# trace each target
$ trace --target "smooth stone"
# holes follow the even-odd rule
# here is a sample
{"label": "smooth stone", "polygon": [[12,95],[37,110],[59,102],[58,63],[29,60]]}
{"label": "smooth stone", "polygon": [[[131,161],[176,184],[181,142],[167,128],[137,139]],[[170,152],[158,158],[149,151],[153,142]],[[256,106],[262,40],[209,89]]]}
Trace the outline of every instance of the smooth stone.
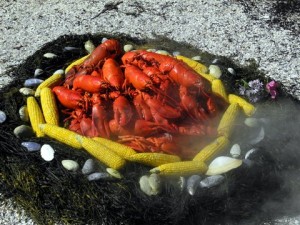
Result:
{"label": "smooth stone", "polygon": [[58,69],[60,70],[56,70],[53,74],[54,76],[54,74],[58,74],[62,75],[66,73],[65,72],[63,69]]}
{"label": "smooth stone", "polygon": [[245,125],[247,125],[249,127],[257,127],[259,126],[259,122],[260,120],[256,118],[249,117],[244,120]]}
{"label": "smooth stone", "polygon": [[190,195],[194,195],[199,185],[200,180],[201,182],[202,177],[198,175],[194,175],[190,176],[187,180],[187,190]]}
{"label": "smooth stone", "polygon": [[126,45],[125,44],[123,48],[125,52],[129,52],[129,51],[133,50],[133,45],[129,44]]}
{"label": "smooth stone", "polygon": [[253,145],[257,144],[263,140],[265,136],[265,132],[263,126],[260,130],[259,134],[254,139],[250,140],[250,141],[249,143]]}
{"label": "smooth stone", "polygon": [[179,51],[175,51],[171,54],[173,54],[173,56],[177,56],[181,54],[180,53]]}
{"label": "smooth stone", "polygon": [[246,159],[250,159],[252,154],[258,151],[256,148],[253,148],[248,151],[246,153],[244,158]]}
{"label": "smooth stone", "polygon": [[86,160],[82,168],[82,173],[86,175],[91,173],[95,171],[95,161],[93,159],[89,159],[87,160]]}
{"label": "smooth stone", "polygon": [[231,147],[230,152],[231,156],[234,158],[238,158],[241,154],[241,149],[239,144],[235,144]]}
{"label": "smooth stone", "polygon": [[197,61],[200,61],[201,60],[201,56],[197,55],[199,56],[194,56],[190,59]]}
{"label": "smooth stone", "polygon": [[14,133],[16,137],[21,138],[29,138],[35,136],[35,134],[33,130],[30,126],[25,125],[21,125],[17,127],[16,127],[13,132]]}
{"label": "smooth stone", "polygon": [[94,172],[96,173],[92,173],[87,176],[87,178],[89,181],[93,181],[102,179],[106,179],[110,177],[111,176],[107,173],[101,172]]}
{"label": "smooth stone", "polygon": [[74,172],[78,170],[79,166],[79,165],[76,161],[67,159],[68,160],[62,160],[61,162],[64,168],[70,171],[73,171]]}
{"label": "smooth stone", "polygon": [[145,175],[141,177],[139,181],[140,188],[143,192],[149,196],[153,195],[152,189],[150,185],[149,184],[149,176]]}
{"label": "smooth stone", "polygon": [[89,40],[85,42],[84,45],[85,48],[88,53],[90,53],[95,49],[95,45],[92,43],[93,42]]}
{"label": "smooth stone", "polygon": [[26,80],[25,79],[24,86],[27,87],[33,87],[37,86],[43,82],[44,80],[36,78],[31,78]]}
{"label": "smooth stone", "polygon": [[213,76],[218,79],[221,77],[222,73],[222,72],[219,66],[215,65],[210,65],[209,68],[209,74]]}
{"label": "smooth stone", "polygon": [[28,122],[29,120],[29,116],[27,108],[27,106],[26,105],[22,106],[19,110],[19,115],[21,120],[25,122]]}
{"label": "smooth stone", "polygon": [[162,184],[160,176],[157,174],[151,174],[148,179],[149,184],[152,190],[152,192],[157,194],[160,193],[161,189],[161,182]]}
{"label": "smooth stone", "polygon": [[45,72],[41,69],[37,68],[34,73],[34,77],[37,77],[43,74]]}
{"label": "smooth stone", "polygon": [[120,179],[124,177],[116,170],[112,168],[106,168],[107,173],[108,173],[113,177]]}
{"label": "smooth stone", "polygon": [[55,151],[54,150],[49,144],[44,144],[41,148],[40,153],[42,158],[46,161],[52,161],[54,158]]}
{"label": "smooth stone", "polygon": [[32,88],[22,87],[24,88],[20,88],[19,91],[22,95],[27,96],[34,96],[35,94],[35,90],[31,89]]}
{"label": "smooth stone", "polygon": [[5,113],[6,112],[4,112],[0,110],[0,123],[2,123],[6,121],[7,117]]}
{"label": "smooth stone", "polygon": [[215,176],[211,176],[207,177],[201,181],[200,182],[200,187],[205,188],[210,188],[218,185],[222,183],[225,179],[225,177],[221,175],[213,175]]}
{"label": "smooth stone", "polygon": [[57,57],[57,55],[53,53],[45,53],[43,56],[46,58],[52,59],[53,58]]}
{"label": "smooth stone", "polygon": [[163,50],[157,50],[156,53],[158,54],[165,55],[169,55],[171,54],[167,51]]}
{"label": "smooth stone", "polygon": [[81,48],[71,46],[67,46],[62,49],[65,51],[71,51],[78,50]]}
{"label": "smooth stone", "polygon": [[233,68],[229,68],[227,69],[230,74],[235,75],[236,73],[234,69]]}
{"label": "smooth stone", "polygon": [[23,142],[20,144],[28,150],[28,152],[32,152],[39,151],[41,148],[41,144],[34,142],[29,141],[27,142]]}

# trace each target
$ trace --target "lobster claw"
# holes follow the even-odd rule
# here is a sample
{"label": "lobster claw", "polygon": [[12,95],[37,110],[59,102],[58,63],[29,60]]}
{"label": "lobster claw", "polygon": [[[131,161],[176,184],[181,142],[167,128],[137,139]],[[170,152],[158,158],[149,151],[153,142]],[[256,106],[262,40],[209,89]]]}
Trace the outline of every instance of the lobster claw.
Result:
{"label": "lobster claw", "polygon": [[104,107],[99,104],[95,104],[97,105],[93,105],[92,110],[92,126],[95,131],[93,132],[99,136],[106,138],[109,138],[110,136],[110,130],[109,125],[107,119],[107,114],[104,108]]}
{"label": "lobster claw", "polygon": [[120,126],[124,126],[128,124],[130,121],[133,115],[133,111],[131,106],[128,100],[124,96],[120,96],[116,98],[113,104],[114,118],[119,124]]}
{"label": "lobster claw", "polygon": [[90,118],[85,117],[81,119],[80,124],[80,128],[83,135],[89,137],[96,137],[97,135],[96,131],[93,125],[92,119]]}

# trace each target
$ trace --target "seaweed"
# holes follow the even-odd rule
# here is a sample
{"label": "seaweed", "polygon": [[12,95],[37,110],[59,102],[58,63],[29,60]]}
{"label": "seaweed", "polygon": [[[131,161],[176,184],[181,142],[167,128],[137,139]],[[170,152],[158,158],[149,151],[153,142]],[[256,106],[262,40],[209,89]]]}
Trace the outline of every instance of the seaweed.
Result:
{"label": "seaweed", "polygon": [[[46,78],[58,69],[65,68],[72,61],[86,54],[82,44],[89,39],[97,45],[101,42],[102,37],[113,37],[105,34],[66,35],[46,44],[39,50],[29,57],[20,65],[9,72],[14,80],[0,91],[1,102],[0,107],[8,116],[7,121],[1,125],[0,136],[0,190],[4,198],[12,198],[18,206],[22,207],[37,224],[79,224],[133,225],[162,224],[235,224],[254,217],[264,220],[275,217],[270,212],[269,208],[262,209],[271,199],[281,200],[290,194],[296,192],[285,185],[287,171],[293,171],[299,168],[299,164],[294,160],[299,154],[295,148],[299,139],[297,132],[292,135],[287,131],[296,126],[300,121],[298,117],[286,123],[287,114],[295,112],[299,109],[298,102],[281,92],[281,100],[275,101],[262,101],[257,113],[260,117],[267,115],[272,122],[277,121],[276,130],[269,127],[267,138],[258,146],[260,150],[253,159],[256,163],[254,167],[243,166],[233,171],[226,173],[226,183],[218,187],[199,192],[192,196],[178,188],[175,182],[165,182],[164,188],[161,194],[157,196],[147,196],[140,190],[138,182],[140,176],[148,173],[149,167],[139,164],[129,163],[121,171],[125,178],[120,180],[88,181],[85,175],[75,172],[66,171],[60,163],[62,159],[74,159],[81,165],[90,157],[86,152],[75,149],[47,138],[29,138],[33,141],[50,144],[56,151],[55,159],[50,162],[46,162],[40,157],[39,152],[28,152],[19,144],[25,140],[15,137],[12,131],[15,127],[25,123],[18,118],[18,109],[25,104],[25,99],[18,91],[25,79],[33,76],[35,68],[42,68],[45,72],[41,78]],[[162,37],[149,40],[139,40],[120,35],[116,38],[123,44],[131,43],[137,48],[159,47],[171,52],[175,49],[186,56],[201,55],[204,63],[209,65],[216,57],[223,73],[222,78],[229,92],[238,94],[238,82],[242,79],[249,81],[255,79],[267,80],[254,63],[247,67],[243,67],[224,57],[212,55],[201,51],[183,43],[178,43]],[[45,60],[42,55],[47,52],[57,54],[58,58]],[[64,46],[71,46],[79,48],[71,51],[63,51]],[[230,74],[227,70],[228,66],[237,71],[235,75]],[[235,133],[247,133],[244,127]],[[298,187],[298,182],[292,187]],[[285,110],[287,104],[289,109]]]}

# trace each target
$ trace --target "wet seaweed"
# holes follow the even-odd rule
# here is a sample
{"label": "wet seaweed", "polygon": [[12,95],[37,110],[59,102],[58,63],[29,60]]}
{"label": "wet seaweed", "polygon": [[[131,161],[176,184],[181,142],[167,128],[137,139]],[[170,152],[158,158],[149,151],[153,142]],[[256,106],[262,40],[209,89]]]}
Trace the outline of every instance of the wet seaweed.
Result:
{"label": "wet seaweed", "polygon": [[[101,42],[102,37],[111,37],[103,34],[95,35],[88,34],[84,35],[65,35],[45,45],[16,68],[11,71],[14,80],[0,91],[1,102],[0,107],[8,116],[7,121],[1,125],[0,136],[0,190],[4,198],[11,198],[29,214],[37,224],[53,224],[57,223],[77,225],[86,224],[124,225],[171,224],[234,224],[254,216],[264,215],[264,219],[274,216],[266,209],[262,210],[262,206],[271,199],[281,199],[292,191],[285,184],[282,173],[299,169],[299,165],[290,155],[298,156],[295,146],[299,138],[296,132],[292,134],[281,132],[299,124],[300,117],[285,124],[287,114],[299,110],[298,102],[287,96],[281,95],[281,101],[267,101],[260,103],[266,107],[258,107],[258,115],[263,116],[268,115],[272,122],[276,121],[280,124],[276,130],[269,128],[268,137],[259,145],[260,151],[253,159],[256,163],[254,167],[245,166],[227,173],[225,184],[205,191],[197,192],[195,196],[191,196],[177,187],[176,182],[164,181],[164,188],[161,195],[155,196],[147,196],[140,190],[138,182],[140,176],[148,173],[149,167],[133,163],[128,164],[121,172],[125,178],[120,180],[88,181],[83,174],[67,172],[61,165],[60,161],[67,158],[76,160],[81,166],[90,157],[86,152],[75,149],[47,138],[29,138],[33,141],[50,144],[56,151],[55,159],[50,162],[46,162],[40,157],[39,152],[28,152],[20,145],[23,140],[14,136],[13,129],[17,126],[25,123],[18,118],[18,109],[25,104],[25,99],[18,91],[25,79],[32,77],[36,68],[40,68],[46,71],[41,77],[46,78],[59,68],[64,69],[72,61],[87,54],[83,47],[85,41],[90,40],[97,45]],[[257,69],[257,65],[253,64],[248,67],[243,67],[224,57],[208,54],[183,43],[178,43],[168,39],[160,37],[154,40],[139,40],[124,36],[118,36],[121,43],[131,43],[138,48],[158,47],[171,52],[175,49],[186,56],[201,55],[205,64],[211,64],[214,59],[218,58],[218,64],[222,70],[225,85],[229,92],[238,94],[238,81],[242,79],[248,81],[256,79],[268,80]],[[55,53],[59,58],[46,59],[42,56],[47,52]],[[227,70],[228,66],[235,69],[237,75],[232,75]],[[76,47],[76,50],[68,51],[62,49],[66,46]],[[287,112],[284,107],[287,101],[290,107]],[[103,165],[99,164],[100,169],[104,169]],[[239,130],[238,132],[247,132],[247,130]]]}

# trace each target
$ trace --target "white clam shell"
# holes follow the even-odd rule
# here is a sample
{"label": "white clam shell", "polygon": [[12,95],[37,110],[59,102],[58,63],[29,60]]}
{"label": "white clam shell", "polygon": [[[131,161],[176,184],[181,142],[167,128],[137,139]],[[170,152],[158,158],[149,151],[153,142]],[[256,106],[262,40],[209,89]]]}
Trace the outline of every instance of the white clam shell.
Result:
{"label": "white clam shell", "polygon": [[76,161],[67,159],[66,160],[62,160],[61,162],[64,168],[70,171],[73,171],[74,172],[78,170],[79,166],[79,165]]}
{"label": "white clam shell", "polygon": [[88,53],[90,53],[95,49],[95,45],[92,43],[93,42],[89,40],[85,42],[84,45],[85,48]]}
{"label": "white clam shell", "polygon": [[129,51],[133,50],[134,46],[133,48],[133,45],[129,44],[126,44],[126,46],[125,44],[123,48],[125,52],[129,52]]}
{"label": "white clam shell", "polygon": [[42,69],[38,68],[37,68],[34,73],[34,77],[41,76],[39,75],[43,74],[44,71]]}
{"label": "white clam shell", "polygon": [[258,151],[257,150],[256,148],[253,148],[251,149],[247,152],[246,153],[244,158],[246,159],[250,159],[248,158],[251,157],[252,154]]}
{"label": "white clam shell", "polygon": [[22,106],[19,110],[19,115],[21,120],[25,122],[28,122],[29,120],[29,116],[27,108],[27,106],[26,105]]}
{"label": "white clam shell", "polygon": [[239,144],[235,144],[231,147],[230,152],[231,156],[234,158],[238,158],[241,154],[241,149]]}
{"label": "white clam shell", "polygon": [[108,40],[108,38],[104,38],[106,37],[102,38],[101,43],[103,43]]}
{"label": "white clam shell", "polygon": [[22,95],[27,96],[34,96],[35,92],[36,91],[30,88],[24,87],[22,88],[20,88],[19,91]]}
{"label": "white clam shell", "polygon": [[106,168],[107,173],[108,173],[113,177],[120,179],[123,178],[123,177],[120,172],[112,168]]}
{"label": "white clam shell", "polygon": [[218,79],[221,77],[222,73],[222,72],[219,66],[215,65],[210,65],[208,69],[209,69],[209,74],[213,76]]}
{"label": "white clam shell", "polygon": [[5,122],[7,117],[5,113],[4,112],[0,110],[0,123],[1,123]]}
{"label": "white clam shell", "polygon": [[46,161],[52,161],[54,158],[55,151],[54,150],[49,144],[44,144],[41,148],[41,149],[40,153],[42,158]]}
{"label": "white clam shell", "polygon": [[[143,192],[149,196],[155,195],[159,194],[160,190],[160,187],[158,190],[157,188],[155,189],[152,188],[149,182],[149,176],[145,175],[141,177],[139,181],[140,188]],[[152,180],[151,182],[153,182]]]}
{"label": "white clam shell", "polygon": [[200,184],[199,184],[201,188],[210,188],[218,185],[222,183],[225,179],[225,177],[221,175],[215,175],[207,177],[201,181],[200,180]]}
{"label": "white clam shell", "polygon": [[158,50],[154,49],[148,49],[145,51],[152,52],[156,52]]}
{"label": "white clam shell", "polygon": [[92,159],[87,159],[82,168],[82,173],[85,174],[89,174],[95,171],[95,161]]}
{"label": "white clam shell", "polygon": [[46,58],[52,59],[53,58],[57,57],[57,55],[53,53],[45,53],[43,56]]}
{"label": "white clam shell", "polygon": [[260,130],[260,131],[257,137],[251,140],[250,139],[250,144],[252,144],[252,145],[256,144],[260,142],[264,139],[265,135],[265,132],[263,126]]}
{"label": "white clam shell", "polygon": [[186,184],[186,178],[182,176],[180,176],[178,180],[178,185],[181,191],[185,188]]}
{"label": "white clam shell", "polygon": [[201,56],[197,55],[198,56],[193,56],[191,59],[196,61],[200,61],[201,60]]}
{"label": "white clam shell", "polygon": [[230,74],[235,75],[236,73],[234,69],[233,68],[229,68],[227,69]]}
{"label": "white clam shell", "polygon": [[53,74],[58,74],[62,75],[66,72],[62,69],[58,69],[60,70],[56,70]]}
{"label": "white clam shell", "polygon": [[244,121],[245,125],[249,126],[250,127],[258,127],[259,125],[259,119],[250,117],[248,119],[247,117]]}
{"label": "white clam shell", "polygon": [[156,53],[158,54],[165,55],[169,55],[171,54],[167,51],[163,50],[157,50]]}
{"label": "white clam shell", "polygon": [[90,181],[98,180],[102,179],[106,179],[110,177],[111,176],[107,173],[101,172],[94,172],[96,173],[92,173],[87,176],[87,179]]}
{"label": "white clam shell", "polygon": [[206,173],[206,175],[217,175],[225,173],[242,165],[242,160],[237,159],[225,156],[220,156],[216,158],[209,164],[208,169]]}
{"label": "white clam shell", "polygon": [[198,175],[193,175],[189,177],[187,181],[187,190],[190,195],[194,195],[196,191],[199,186],[199,182],[201,181],[202,177]]}
{"label": "white clam shell", "polygon": [[162,184],[160,176],[157,174],[151,174],[148,179],[148,181],[153,193],[159,193],[161,190],[161,182]]}

